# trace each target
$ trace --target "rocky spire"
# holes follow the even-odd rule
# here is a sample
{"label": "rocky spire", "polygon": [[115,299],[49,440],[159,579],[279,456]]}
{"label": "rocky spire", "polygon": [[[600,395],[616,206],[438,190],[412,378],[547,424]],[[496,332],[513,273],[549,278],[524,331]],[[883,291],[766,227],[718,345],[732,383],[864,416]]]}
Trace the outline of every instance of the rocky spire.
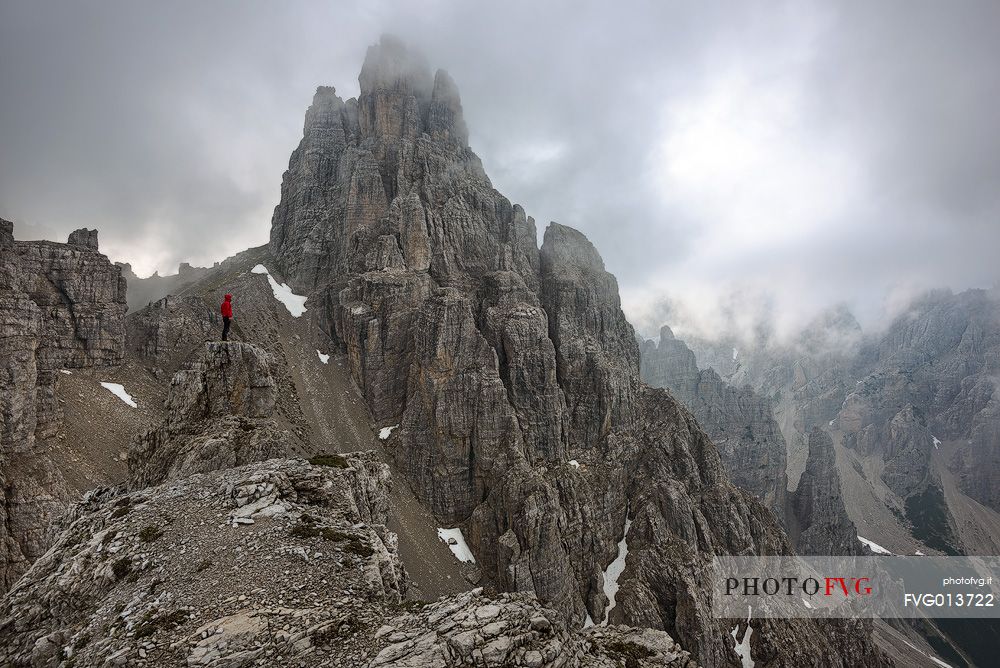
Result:
{"label": "rocky spire", "polygon": [[424,56],[420,53],[411,49],[397,37],[390,35],[382,35],[378,43],[369,47],[359,77],[361,89],[361,97],[381,91],[404,93],[425,101],[429,99],[434,85],[429,66]]}
{"label": "rocky spire", "polygon": [[449,74],[443,70],[438,70],[435,75],[433,92],[427,119],[427,128],[431,136],[443,140],[453,140],[463,145],[468,143],[468,131],[464,119],[460,97],[457,86]]}
{"label": "rocky spire", "polygon": [[[773,515],[759,502],[730,483],[716,449],[692,417],[667,392],[644,387],[639,378],[639,348],[621,308],[617,283],[583,233],[553,222],[539,251],[533,220],[494,189],[468,145],[456,86],[443,72],[432,78],[422,60],[393,39],[383,39],[366,57],[356,115],[330,91],[321,90],[309,111],[302,141],[292,155],[272,224],[270,249],[283,276],[316,303],[319,322],[341,349],[378,425],[399,425],[387,440],[387,450],[419,500],[446,526],[462,528],[485,578],[500,589],[532,591],[579,626],[587,616],[600,620],[608,604],[603,572],[616,556],[627,525],[630,551],[611,619],[666,629],[707,666],[736,662],[724,623],[711,617],[702,570],[713,554],[782,553],[790,548]],[[831,641],[811,622],[795,621],[777,627],[767,639],[778,649]],[[843,654],[860,660],[873,652],[869,642],[830,634]]]}
{"label": "rocky spire", "polygon": [[833,441],[827,433],[818,427],[814,427],[809,436],[808,442],[809,452],[805,468],[795,492],[791,493],[789,525],[791,534],[795,539],[797,552],[808,555],[857,555],[862,553],[855,526],[848,516],[844,503],[840,479],[837,469]]}
{"label": "rocky spire", "polygon": [[645,341],[641,347],[641,374],[644,381],[655,387],[663,387],[669,389],[688,407],[695,411],[700,375],[695,354],[683,341],[676,339],[670,327],[664,325],[660,331],[660,338],[658,343],[651,340]]}

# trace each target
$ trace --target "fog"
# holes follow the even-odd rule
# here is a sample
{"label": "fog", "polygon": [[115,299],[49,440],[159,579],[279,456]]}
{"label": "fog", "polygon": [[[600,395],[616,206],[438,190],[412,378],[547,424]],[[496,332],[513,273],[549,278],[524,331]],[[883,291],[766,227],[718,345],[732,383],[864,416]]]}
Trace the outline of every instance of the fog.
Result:
{"label": "fog", "polygon": [[304,2],[2,2],[0,6],[0,217],[14,220],[16,238],[64,238],[73,228],[98,227],[103,251],[145,273],[173,273],[181,260],[201,266],[266,241],[282,173],[301,134],[303,115],[317,85],[335,85],[342,98],[358,94],[357,77],[367,45],[388,31],[423,50],[432,65],[448,69],[460,87],[472,144],[497,188],[543,224],[552,219],[587,233],[620,281],[624,309],[640,331],[652,335],[666,319],[707,337],[767,319],[778,333],[792,331],[832,303],[846,303],[866,329],[877,328],[914,295],[930,287],[990,287],[1000,278],[1000,126],[1000,4],[993,2],[763,3],[699,2],[644,3]]}

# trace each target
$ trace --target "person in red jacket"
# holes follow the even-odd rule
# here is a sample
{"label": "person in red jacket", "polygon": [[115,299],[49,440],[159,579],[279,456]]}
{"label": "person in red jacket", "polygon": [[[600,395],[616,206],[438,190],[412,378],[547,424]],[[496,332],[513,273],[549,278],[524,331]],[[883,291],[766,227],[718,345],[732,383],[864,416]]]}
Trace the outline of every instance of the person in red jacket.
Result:
{"label": "person in red jacket", "polygon": [[221,305],[221,314],[223,318],[223,325],[222,340],[227,341],[233,315],[232,304],[232,294],[226,294],[223,302]]}

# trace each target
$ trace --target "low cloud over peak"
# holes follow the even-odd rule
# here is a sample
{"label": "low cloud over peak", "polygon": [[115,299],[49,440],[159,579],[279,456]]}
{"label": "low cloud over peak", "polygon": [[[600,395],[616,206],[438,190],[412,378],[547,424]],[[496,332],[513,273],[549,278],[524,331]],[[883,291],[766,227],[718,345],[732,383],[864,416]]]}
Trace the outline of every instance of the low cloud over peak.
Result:
{"label": "low cloud over peak", "polygon": [[503,7],[465,3],[171,3],[121,2],[6,3],[0,11],[0,80],[6,100],[0,122],[0,216],[16,221],[15,235],[63,237],[77,227],[100,228],[103,250],[140,273],[173,273],[182,260],[201,266],[266,240],[287,157],[301,136],[303,114],[317,85],[334,85],[343,98],[355,95],[366,48],[386,31],[425,51],[430,68],[445,67],[458,84],[472,144],[497,188],[542,223],[553,220],[584,230],[618,278],[628,314],[642,331],[653,335],[663,323],[665,301],[709,331],[731,316],[738,323],[766,318],[778,329],[799,327],[831,304],[846,302],[865,328],[875,327],[894,306],[930,287],[989,287],[998,280],[1000,235],[1000,138],[994,114],[1000,97],[1000,6],[990,1],[949,6],[929,2],[740,4],[638,2],[616,7],[558,3],[507,3]]}

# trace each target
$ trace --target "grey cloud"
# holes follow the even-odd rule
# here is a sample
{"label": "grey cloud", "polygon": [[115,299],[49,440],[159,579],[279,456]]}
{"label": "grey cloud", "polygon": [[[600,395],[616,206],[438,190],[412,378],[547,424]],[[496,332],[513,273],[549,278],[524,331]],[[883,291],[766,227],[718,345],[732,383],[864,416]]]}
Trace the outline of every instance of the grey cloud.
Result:
{"label": "grey cloud", "polygon": [[[1000,95],[1000,8],[994,3],[691,3],[265,2],[1,2],[0,7],[0,138],[0,215],[17,221],[19,237],[32,225],[61,237],[77,226],[99,227],[105,251],[146,271],[172,271],[181,260],[204,264],[265,241],[282,173],[301,132],[302,116],[316,85],[335,85],[343,97],[354,95],[365,48],[383,32],[393,32],[424,51],[432,65],[446,68],[459,83],[473,144],[497,187],[543,225],[551,219],[577,227],[591,238],[620,282],[629,316],[646,332],[655,332],[665,317],[660,303],[696,302],[670,313],[706,313],[704,301],[716,301],[715,315],[744,309],[754,317],[801,322],[832,302],[848,302],[866,326],[878,325],[888,297],[940,284],[956,289],[993,284],[999,277],[994,249],[1000,248],[1000,139],[994,114]],[[678,175],[664,144],[692,148]],[[706,114],[705,127],[684,128],[676,109]],[[702,328],[736,320],[705,316]]]}

